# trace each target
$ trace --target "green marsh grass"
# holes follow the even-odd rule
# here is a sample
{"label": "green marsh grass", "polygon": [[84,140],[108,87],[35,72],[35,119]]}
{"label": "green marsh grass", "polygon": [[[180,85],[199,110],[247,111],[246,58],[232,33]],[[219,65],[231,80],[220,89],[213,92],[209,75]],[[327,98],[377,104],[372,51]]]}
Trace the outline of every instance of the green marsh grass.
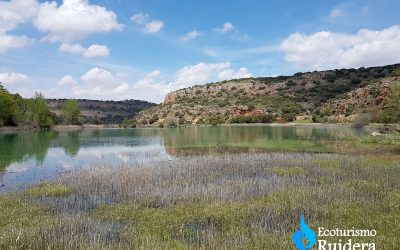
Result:
{"label": "green marsh grass", "polygon": [[86,169],[64,175],[50,183],[41,184],[22,192],[0,196],[0,208],[3,212],[1,216],[0,245],[2,249],[175,249],[293,249],[291,235],[298,227],[301,214],[305,214],[310,227],[376,229],[378,233],[376,239],[379,249],[400,249],[400,162],[397,158],[388,159],[369,156],[299,153],[246,153],[242,154],[223,154],[182,158],[169,161],[143,163],[128,167]]}

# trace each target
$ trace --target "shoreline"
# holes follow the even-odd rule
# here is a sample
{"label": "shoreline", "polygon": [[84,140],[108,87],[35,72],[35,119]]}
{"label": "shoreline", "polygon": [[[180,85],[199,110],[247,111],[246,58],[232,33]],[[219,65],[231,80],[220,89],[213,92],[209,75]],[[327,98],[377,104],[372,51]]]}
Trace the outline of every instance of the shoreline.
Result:
{"label": "shoreline", "polygon": [[[279,126],[286,127],[315,127],[320,128],[324,127],[328,128],[333,127],[352,127],[352,123],[301,123],[292,122],[288,123],[247,123],[225,124],[219,124],[215,127],[275,127]],[[125,129],[118,124],[103,124],[99,125],[93,124],[87,124],[83,125],[57,125],[49,129],[51,130],[62,131],[68,130],[91,129],[116,129],[118,128]],[[375,132],[380,132],[384,128],[388,129],[391,131],[400,131],[400,124],[390,124],[372,123],[360,129],[362,129],[370,133]],[[0,133],[17,132],[22,132],[37,131],[41,129],[36,128],[12,127],[0,127]],[[213,125],[184,125],[186,126],[175,127],[178,128],[184,128],[207,127],[213,127]],[[145,125],[140,125],[135,128],[141,129],[145,128],[166,129],[164,128],[158,128],[157,126]]]}

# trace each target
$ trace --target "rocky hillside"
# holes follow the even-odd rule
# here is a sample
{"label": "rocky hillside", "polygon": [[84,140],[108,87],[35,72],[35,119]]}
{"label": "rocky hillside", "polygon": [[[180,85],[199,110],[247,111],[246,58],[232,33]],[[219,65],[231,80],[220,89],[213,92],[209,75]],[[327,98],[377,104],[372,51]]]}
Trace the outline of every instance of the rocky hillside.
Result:
{"label": "rocky hillside", "polygon": [[[136,100],[114,101],[105,101],[91,100],[81,99],[83,100],[78,100],[82,115],[85,123],[98,124],[120,124],[125,117],[132,118],[139,112],[145,109],[155,106],[155,104],[144,101]],[[66,99],[48,99],[49,109],[57,115],[60,115],[61,109]]]}
{"label": "rocky hillside", "polygon": [[358,113],[373,112],[377,118],[384,104],[391,84],[400,83],[400,64],[387,66],[355,69],[344,69],[327,71],[300,73],[288,76],[240,79],[206,84],[180,90],[167,95],[163,104],[154,107],[139,113],[136,117],[136,122],[140,124],[152,124],[161,126],[170,123],[190,124],[213,123],[251,122],[255,121],[268,122],[272,120],[280,122],[299,120],[329,121],[336,122],[347,122],[353,120]]}

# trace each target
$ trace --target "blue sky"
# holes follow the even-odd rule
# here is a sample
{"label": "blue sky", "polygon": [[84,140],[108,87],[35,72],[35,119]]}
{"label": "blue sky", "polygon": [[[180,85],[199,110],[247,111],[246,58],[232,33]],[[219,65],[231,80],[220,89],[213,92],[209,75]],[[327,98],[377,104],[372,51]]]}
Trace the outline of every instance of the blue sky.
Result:
{"label": "blue sky", "polygon": [[109,99],[118,100],[135,98],[161,103],[166,93],[180,88],[233,78],[284,75],[304,71],[391,64],[400,62],[400,0],[336,1],[332,0],[312,1],[278,0],[274,1],[236,0],[186,0],[67,0],[54,2],[33,0],[0,1],[0,80],[11,91],[30,98],[36,90],[51,98],[66,98]]}

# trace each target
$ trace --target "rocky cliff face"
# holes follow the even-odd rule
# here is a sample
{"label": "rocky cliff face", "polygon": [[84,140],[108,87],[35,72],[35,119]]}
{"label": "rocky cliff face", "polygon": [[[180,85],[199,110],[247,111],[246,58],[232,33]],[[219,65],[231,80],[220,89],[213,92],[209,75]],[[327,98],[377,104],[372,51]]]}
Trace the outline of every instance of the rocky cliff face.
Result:
{"label": "rocky cliff face", "polygon": [[139,113],[136,118],[140,124],[156,124],[174,121],[189,124],[203,123],[215,119],[220,123],[228,122],[234,118],[240,116],[269,115],[274,117],[279,121],[290,121],[296,119],[309,119],[313,117],[324,117],[333,121],[349,121],[354,119],[355,115],[364,112],[380,112],[384,104],[390,85],[400,82],[400,64],[380,67],[353,69],[345,69],[329,71],[301,73],[290,76],[240,79],[207,84],[179,90],[167,95],[163,104]]}

